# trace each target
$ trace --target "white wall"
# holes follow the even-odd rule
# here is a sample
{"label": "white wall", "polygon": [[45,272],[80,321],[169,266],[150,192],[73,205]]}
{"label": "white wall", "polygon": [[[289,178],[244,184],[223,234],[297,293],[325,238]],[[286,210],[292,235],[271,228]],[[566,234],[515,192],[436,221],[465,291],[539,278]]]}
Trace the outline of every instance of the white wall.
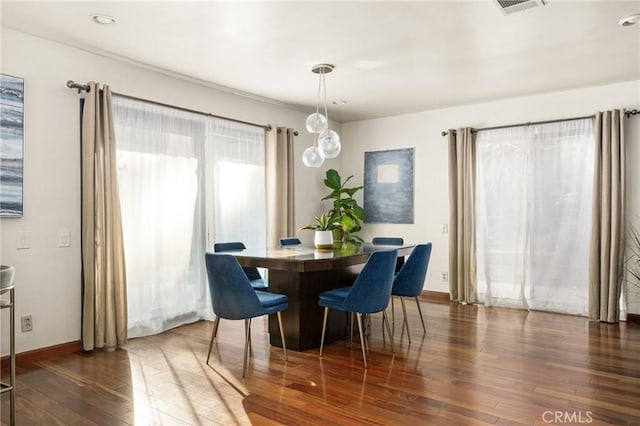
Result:
{"label": "white wall", "polygon": [[[415,148],[415,223],[410,225],[386,224],[365,224],[362,235],[367,240],[376,235],[401,236],[412,242],[432,241],[434,246],[425,289],[437,291],[448,291],[448,283],[440,280],[441,272],[448,272],[448,234],[441,234],[440,225],[449,221],[448,194],[448,161],[447,140],[440,132],[451,128],[470,127],[477,128],[590,115],[597,111],[618,108],[640,108],[640,81],[635,81],[596,87],[516,98],[377,119],[344,123],[341,137],[343,142],[343,174],[355,174],[355,184],[362,184],[364,177],[364,152],[389,149]],[[640,173],[637,166],[640,162],[640,116],[627,119],[628,128],[627,139],[628,155],[627,159],[628,207],[629,214],[640,214]]]}
{"label": "white wall", "polygon": [[[20,218],[5,218],[0,220],[0,263],[16,266],[16,316],[33,315],[34,331],[26,333],[17,332],[16,347],[18,352],[79,340],[81,316],[80,200],[79,98],[77,93],[64,85],[69,78],[81,84],[91,80],[109,84],[115,92],[252,122],[291,127],[299,131],[295,146],[296,217],[298,227],[307,222],[319,208],[320,194],[324,192],[321,177],[332,162],[339,165],[339,160],[333,160],[321,169],[307,169],[301,162],[302,151],[312,143],[311,135],[305,131],[304,120],[308,114],[279,105],[255,100],[203,86],[198,84],[3,28],[1,43],[1,72],[24,78],[25,86],[24,199],[24,216]],[[15,249],[17,231],[29,231],[31,236],[31,248],[24,250]],[[62,229],[71,229],[72,245],[68,248],[57,248],[57,232]],[[298,233],[305,241],[313,241],[311,231],[302,231]],[[2,330],[2,353],[7,354],[6,331]],[[7,327],[7,313],[5,309],[2,314],[3,327]]]}
{"label": "white wall", "polygon": [[[320,210],[319,200],[326,191],[322,183],[325,170],[331,167],[339,169],[344,177],[354,173],[354,185],[363,183],[363,152],[374,150],[415,147],[416,165],[415,225],[366,224],[362,235],[367,239],[374,235],[400,235],[411,241],[434,241],[434,252],[425,289],[448,291],[448,285],[439,280],[440,273],[447,270],[448,238],[440,230],[440,224],[448,222],[447,161],[446,139],[440,136],[441,130],[466,126],[478,127],[586,115],[598,110],[640,106],[640,82],[633,82],[424,112],[400,116],[336,125],[344,144],[342,154],[319,169],[305,168],[300,160],[302,151],[313,142],[303,125],[307,114],[283,106],[250,99],[79,50],[3,28],[1,42],[1,72],[25,78],[25,133],[24,218],[0,219],[0,263],[16,266],[16,316],[33,315],[34,331],[26,333],[17,332],[17,353],[76,340],[80,338],[80,285],[81,267],[79,243],[80,226],[79,105],[77,93],[67,88],[64,83],[70,79],[83,83],[92,80],[108,84],[117,92],[170,104],[253,122],[292,127],[300,132],[295,145],[296,217],[298,227],[307,222]],[[635,165],[640,163],[638,141],[640,118],[631,118],[628,142],[630,210],[640,215],[639,172]],[[17,231],[28,231],[31,235],[31,248],[18,251],[15,247]],[[68,248],[57,248],[57,234],[59,229],[71,229],[72,245]],[[312,241],[312,231],[299,231],[298,235],[306,242]],[[3,327],[2,336],[2,353],[6,354],[7,338]],[[2,312],[2,326],[6,328],[7,312]]]}

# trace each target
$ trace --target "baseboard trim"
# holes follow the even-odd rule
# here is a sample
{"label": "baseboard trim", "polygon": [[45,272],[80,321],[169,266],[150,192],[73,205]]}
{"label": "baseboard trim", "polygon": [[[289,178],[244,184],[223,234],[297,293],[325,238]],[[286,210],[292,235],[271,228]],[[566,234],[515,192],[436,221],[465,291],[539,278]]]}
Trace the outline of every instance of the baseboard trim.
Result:
{"label": "baseboard trim", "polygon": [[[41,348],[16,354],[16,365],[20,365],[22,363],[28,363],[73,353],[81,351],[81,341],[76,341],[55,345],[49,347]],[[1,357],[1,368],[8,368],[10,363],[10,356],[9,355]]]}
{"label": "baseboard trim", "polygon": [[423,290],[421,294],[421,299],[428,302],[439,303],[450,304],[450,294],[447,292],[432,291],[428,290]]}
{"label": "baseboard trim", "polygon": [[640,314],[629,314],[631,313],[627,314],[627,322],[640,324]]}

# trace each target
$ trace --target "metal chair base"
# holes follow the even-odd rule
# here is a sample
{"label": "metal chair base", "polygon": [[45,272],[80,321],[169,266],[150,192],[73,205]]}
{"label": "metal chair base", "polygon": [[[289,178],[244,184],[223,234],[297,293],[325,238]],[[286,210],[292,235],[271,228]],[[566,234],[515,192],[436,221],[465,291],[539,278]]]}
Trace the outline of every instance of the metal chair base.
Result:
{"label": "metal chair base", "polygon": [[[406,306],[404,301],[405,297],[401,296],[396,296],[399,297],[401,302],[403,313],[403,320],[401,332],[401,336],[404,334],[405,326],[407,331],[408,342],[411,343],[411,339],[408,322],[408,318],[406,310]],[[418,298],[416,295],[415,299],[420,317],[423,330],[423,335],[426,335],[426,327],[420,303]],[[392,324],[390,336],[392,336],[395,332],[395,317],[394,300],[393,295],[391,299],[392,317]],[[384,334],[384,328],[383,331]]]}
{"label": "metal chair base", "polygon": [[[360,339],[361,348],[363,357],[364,369],[368,368],[366,353],[368,349],[365,338],[363,327],[362,313],[355,312]],[[319,357],[322,357],[328,316],[329,307],[325,307],[324,314]],[[383,315],[383,328],[385,325],[390,336],[390,341],[392,353],[395,353],[393,341],[393,337],[387,316],[386,311],[382,311]],[[350,318],[350,341],[353,341],[353,328],[352,324],[353,312],[349,312]]]}
{"label": "metal chair base", "polygon": [[[244,320],[245,324],[245,342],[244,349],[243,370],[242,377],[245,377],[248,359],[249,357],[251,345],[251,318],[249,318]],[[207,355],[206,363],[208,366],[214,341],[217,336],[218,329],[220,321],[220,317],[216,317],[212,330],[211,338]],[[282,322],[281,312],[276,312],[277,315],[280,332],[283,348],[284,360],[287,361],[286,344]]]}

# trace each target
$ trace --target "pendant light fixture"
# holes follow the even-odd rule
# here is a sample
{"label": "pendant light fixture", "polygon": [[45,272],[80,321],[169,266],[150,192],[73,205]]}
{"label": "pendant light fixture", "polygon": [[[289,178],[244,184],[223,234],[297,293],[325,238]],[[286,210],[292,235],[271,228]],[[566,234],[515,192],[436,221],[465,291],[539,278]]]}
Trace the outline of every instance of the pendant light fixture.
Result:
{"label": "pendant light fixture", "polygon": [[[306,127],[309,132],[314,134],[314,140],[313,145],[305,150],[303,154],[303,163],[309,167],[319,167],[323,164],[324,160],[334,158],[338,156],[341,149],[341,145],[339,135],[334,131],[329,128],[329,123],[327,105],[325,75],[331,72],[335,66],[328,64],[319,64],[312,67],[312,72],[319,75],[318,97],[317,102],[316,112],[308,116],[306,120]],[[324,115],[320,112],[320,108],[321,96],[324,104]]]}

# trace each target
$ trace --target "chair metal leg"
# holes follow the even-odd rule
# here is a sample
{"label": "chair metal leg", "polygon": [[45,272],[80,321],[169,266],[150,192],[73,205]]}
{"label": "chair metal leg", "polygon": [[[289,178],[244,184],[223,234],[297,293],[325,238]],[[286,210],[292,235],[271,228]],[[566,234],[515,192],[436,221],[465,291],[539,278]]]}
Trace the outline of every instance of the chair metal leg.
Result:
{"label": "chair metal leg", "polygon": [[[390,302],[392,313],[392,319],[390,332],[388,329],[386,330],[390,336],[391,339],[393,339],[394,327],[394,300],[392,295],[390,298]],[[385,337],[385,325],[384,320],[381,326],[382,332],[383,342],[386,342]],[[386,308],[384,312],[386,313]],[[388,316],[387,318],[387,323],[388,321]]]}
{"label": "chair metal leg", "polygon": [[358,326],[359,330],[361,345],[362,352],[363,356],[364,367],[365,369],[367,368],[367,364],[365,346],[365,341],[363,333],[362,320],[362,314],[358,312],[357,314],[356,312]]}
{"label": "chair metal leg", "polygon": [[219,327],[219,322],[218,320],[215,324],[215,326],[214,335],[217,336],[217,334]]}
{"label": "chair metal leg", "polygon": [[391,325],[392,334],[396,333],[395,332],[395,315],[394,302],[394,298],[395,297],[391,296],[391,303],[392,321],[392,327]]}
{"label": "chair metal leg", "polygon": [[416,295],[415,299],[417,304],[418,309],[422,324],[423,329],[423,333],[426,334],[426,328],[424,319],[419,300],[419,299]]}
{"label": "chair metal leg", "polygon": [[214,340],[217,335],[218,326],[219,326],[220,317],[216,316],[216,318],[213,325],[211,338],[207,357],[206,362],[207,366],[209,363],[210,357],[213,344]]}
{"label": "chair metal leg", "polygon": [[[386,326],[387,330],[390,336],[390,339],[391,349],[394,354],[395,352],[393,340],[393,336],[391,333],[389,322],[386,314],[386,310],[384,310],[383,313],[383,326],[387,325]],[[383,329],[383,334],[384,332],[384,327]]]}
{"label": "chair metal leg", "polygon": [[277,312],[277,317],[280,331],[282,344],[284,356],[285,361],[287,361],[286,347],[286,344],[284,332],[282,323],[281,312]]}
{"label": "chair metal leg", "polygon": [[404,296],[400,298],[401,302],[403,311],[404,318],[403,323],[403,330],[406,323],[408,341],[410,344],[411,342],[411,340],[409,328],[407,317],[406,309],[404,300]]}
{"label": "chair metal leg", "polygon": [[353,322],[354,314],[355,313],[351,312],[349,314],[349,320],[350,338],[350,343],[352,343],[353,339]]}
{"label": "chair metal leg", "polygon": [[384,318],[383,316],[383,321],[381,325],[381,329],[383,341],[383,344],[386,344],[386,334],[389,333],[391,338],[391,330],[387,327],[388,330],[385,330],[385,327]]}
{"label": "chair metal leg", "polygon": [[248,351],[250,339],[250,327],[251,319],[245,319],[245,338],[244,357],[243,370],[242,377],[245,377],[245,375],[247,364]]}
{"label": "chair metal leg", "polygon": [[328,316],[328,312],[329,308],[325,306],[324,314],[323,325],[321,339],[320,353],[319,355],[321,358],[323,351],[323,347],[327,322]]}

